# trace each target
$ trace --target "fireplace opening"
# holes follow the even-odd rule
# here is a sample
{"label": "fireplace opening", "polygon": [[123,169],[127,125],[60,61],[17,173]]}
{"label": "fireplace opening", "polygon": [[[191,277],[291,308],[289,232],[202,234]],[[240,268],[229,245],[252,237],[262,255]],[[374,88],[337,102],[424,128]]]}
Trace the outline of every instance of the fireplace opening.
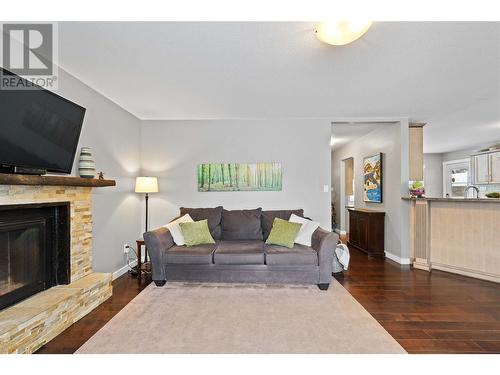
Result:
{"label": "fireplace opening", "polygon": [[0,309],[10,306],[32,295],[56,285],[70,283],[70,207],[69,202],[53,203],[14,205],[8,205],[0,206]]}

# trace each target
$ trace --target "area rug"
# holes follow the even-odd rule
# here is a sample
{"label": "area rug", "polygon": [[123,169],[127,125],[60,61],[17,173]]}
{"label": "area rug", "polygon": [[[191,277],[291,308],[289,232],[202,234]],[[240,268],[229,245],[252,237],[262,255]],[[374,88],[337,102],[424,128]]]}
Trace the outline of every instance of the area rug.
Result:
{"label": "area rug", "polygon": [[181,283],[169,282],[163,287],[157,287],[153,284],[145,289],[80,348],[77,353],[298,353],[407,353],[389,334],[335,279],[327,291],[320,291],[316,286],[298,285],[221,284],[207,283]]}

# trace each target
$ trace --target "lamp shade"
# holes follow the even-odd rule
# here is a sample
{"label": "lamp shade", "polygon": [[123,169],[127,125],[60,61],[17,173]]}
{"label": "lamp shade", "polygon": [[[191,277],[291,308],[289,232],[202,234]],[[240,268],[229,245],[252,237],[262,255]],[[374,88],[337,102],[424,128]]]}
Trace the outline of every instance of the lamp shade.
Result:
{"label": "lamp shade", "polygon": [[338,46],[348,44],[361,37],[371,27],[371,22],[357,21],[359,22],[351,21],[339,21],[335,22],[323,22],[317,25],[315,32],[318,39],[325,43]]}
{"label": "lamp shade", "polygon": [[136,177],[135,190],[136,193],[156,193],[159,191],[158,188],[158,182],[157,177]]}

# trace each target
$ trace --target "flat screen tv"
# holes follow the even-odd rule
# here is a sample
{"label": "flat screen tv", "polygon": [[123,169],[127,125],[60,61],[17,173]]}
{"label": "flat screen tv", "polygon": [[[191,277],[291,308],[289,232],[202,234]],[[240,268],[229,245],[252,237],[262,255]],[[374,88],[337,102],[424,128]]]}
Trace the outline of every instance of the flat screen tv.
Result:
{"label": "flat screen tv", "polygon": [[[45,171],[50,172],[71,173],[72,168],[85,113],[85,108],[38,86],[33,87],[32,83],[29,89],[0,88],[0,171],[9,172],[39,170],[41,175]],[[22,79],[22,78],[0,67],[0,79]]]}

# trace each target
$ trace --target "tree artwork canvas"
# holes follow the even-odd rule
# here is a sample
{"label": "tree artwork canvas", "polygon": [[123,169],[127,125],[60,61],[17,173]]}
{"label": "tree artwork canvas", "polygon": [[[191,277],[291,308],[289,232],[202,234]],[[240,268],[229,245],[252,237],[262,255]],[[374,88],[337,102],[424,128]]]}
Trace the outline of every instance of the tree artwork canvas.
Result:
{"label": "tree artwork canvas", "polygon": [[267,163],[210,163],[198,165],[197,178],[198,176],[198,192],[204,192],[239,191],[282,191],[282,174],[281,163]]}

